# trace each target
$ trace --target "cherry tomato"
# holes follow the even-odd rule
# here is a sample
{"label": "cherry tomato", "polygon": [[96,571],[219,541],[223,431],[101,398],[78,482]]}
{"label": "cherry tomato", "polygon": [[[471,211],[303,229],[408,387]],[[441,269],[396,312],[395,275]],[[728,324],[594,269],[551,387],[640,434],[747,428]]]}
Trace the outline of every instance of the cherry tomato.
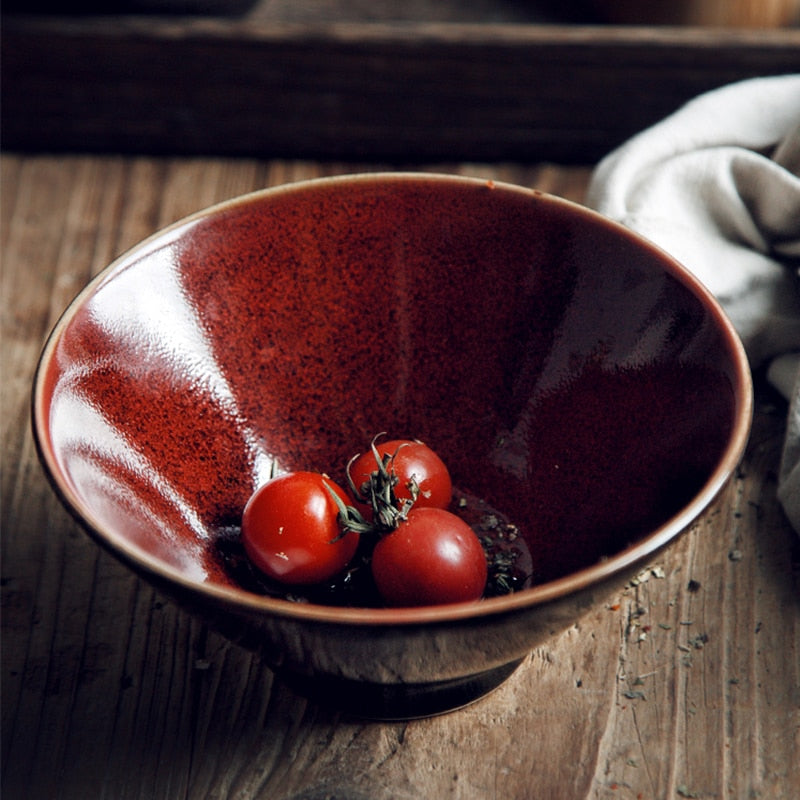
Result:
{"label": "cherry tomato", "polygon": [[407,520],[400,523],[397,529],[381,538],[375,547],[372,558],[372,573],[379,592],[387,604],[394,606],[421,606],[477,600],[482,596],[487,581],[487,562],[481,543],[472,528],[457,516],[443,509],[429,508],[414,508],[409,512]]}
{"label": "cherry tomato", "polygon": [[[411,440],[392,440],[374,445],[381,459],[387,455],[392,456],[391,466],[398,480],[394,488],[394,494],[399,502],[411,499],[412,493],[408,485],[415,481],[419,491],[414,507],[418,509],[428,507],[446,509],[450,503],[452,495],[452,482],[446,466],[437,454],[429,447],[422,442]],[[349,469],[350,478],[359,492],[379,466],[371,448],[354,460]]]}
{"label": "cherry tomato", "polygon": [[347,493],[328,478],[316,473],[301,471],[278,476],[265,484],[256,491],[245,506],[242,523],[242,540],[246,553],[255,566],[269,577],[285,584],[304,585],[322,582],[344,569],[355,553],[360,536],[352,531],[343,534],[338,521],[339,508],[327,488],[335,492],[346,505]]}

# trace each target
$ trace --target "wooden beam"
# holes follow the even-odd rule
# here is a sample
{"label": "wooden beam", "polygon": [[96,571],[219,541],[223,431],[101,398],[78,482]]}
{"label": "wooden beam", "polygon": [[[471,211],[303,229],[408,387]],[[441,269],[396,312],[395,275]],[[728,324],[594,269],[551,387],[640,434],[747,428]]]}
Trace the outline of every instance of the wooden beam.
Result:
{"label": "wooden beam", "polygon": [[700,92],[748,77],[800,71],[800,30],[752,31],[586,26],[436,23],[269,23],[209,18],[105,17],[62,17],[14,15],[5,19],[2,32],[3,145],[4,149],[367,159],[514,159],[588,163]]}

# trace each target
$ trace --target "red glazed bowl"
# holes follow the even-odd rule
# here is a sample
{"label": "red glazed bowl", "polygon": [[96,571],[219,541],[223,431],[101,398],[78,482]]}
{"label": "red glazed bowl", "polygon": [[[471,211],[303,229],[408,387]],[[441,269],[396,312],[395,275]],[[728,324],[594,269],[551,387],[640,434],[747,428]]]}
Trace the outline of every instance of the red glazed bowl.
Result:
{"label": "red glazed bowl", "polygon": [[[75,299],[56,326],[43,351],[34,386],[33,425],[41,460],[59,496],[92,536],[130,567],[234,641],[261,653],[266,664],[310,696],[335,699],[354,715],[403,719],[437,713],[471,702],[504,680],[532,648],[605,600],[701,513],[728,479],[746,446],[752,407],[750,375],[741,344],[716,302],[684,268],[644,239],[581,206],[525,188],[459,177],[400,173],[322,179],[271,189],[220,204],[159,232],[114,262]],[[412,609],[337,606],[261,595],[237,579],[235,551],[243,506],[272,469],[333,471],[380,431],[424,440],[443,457],[458,488],[498,508],[517,524],[532,556],[533,587],[474,603]]]}

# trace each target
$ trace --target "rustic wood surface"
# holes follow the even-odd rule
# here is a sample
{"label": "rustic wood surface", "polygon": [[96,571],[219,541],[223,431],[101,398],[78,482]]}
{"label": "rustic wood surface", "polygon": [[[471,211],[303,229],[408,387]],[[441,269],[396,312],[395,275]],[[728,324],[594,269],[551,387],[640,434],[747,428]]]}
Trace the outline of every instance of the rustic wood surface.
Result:
{"label": "rustic wood surface", "polygon": [[[2,25],[4,146],[17,149],[204,154],[325,159],[458,159],[592,161],[698,93],[747,77],[800,71],[800,29],[750,30],[604,26],[574,11],[580,0],[510,2],[506,0],[429,0],[358,2],[351,0],[257,0],[241,13],[222,16],[129,14],[120,16],[9,15]],[[180,8],[191,4],[187,0],[131,0],[125,6]],[[86,0],[79,7],[108,5]]]}
{"label": "rustic wood surface", "polygon": [[[221,199],[261,187],[316,175],[393,166],[277,161],[99,156],[6,155],[2,157],[2,733],[2,784],[4,800],[66,798],[94,799],[259,798],[266,800],[359,800],[587,798],[795,798],[800,788],[800,543],[776,504],[774,484],[786,408],[759,381],[757,410],[750,444],[739,472],[706,514],[644,572],[638,585],[620,586],[615,598],[536,651],[501,689],[466,709],[428,720],[388,724],[365,723],[314,705],[295,695],[254,658],[185,615],[98,548],[59,505],[39,468],[29,430],[29,395],[33,372],[45,335],[74,294],[117,254],[165,224]],[[447,163],[425,168],[511,181],[582,200],[589,167]]]}

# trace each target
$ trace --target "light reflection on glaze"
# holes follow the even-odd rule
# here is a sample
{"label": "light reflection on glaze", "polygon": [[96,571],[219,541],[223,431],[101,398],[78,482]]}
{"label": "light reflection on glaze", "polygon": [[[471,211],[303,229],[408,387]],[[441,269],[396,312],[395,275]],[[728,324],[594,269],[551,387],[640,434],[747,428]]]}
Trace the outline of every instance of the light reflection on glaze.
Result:
{"label": "light reflection on glaze", "polygon": [[57,442],[63,450],[64,467],[72,476],[77,486],[86,486],[86,475],[95,468],[107,475],[110,471],[131,475],[151,483],[166,500],[177,509],[189,529],[200,539],[207,539],[208,532],[201,519],[176,486],[170,484],[153,462],[139,453],[131,440],[123,436],[103,415],[102,410],[78,394],[65,391],[63,387],[54,397],[52,420],[53,428],[62,432]]}
{"label": "light reflection on glaze", "polygon": [[[93,379],[104,373],[123,376],[145,394],[151,389],[155,395],[163,383],[201,399],[228,431],[232,447],[245,450],[252,488],[269,479],[272,460],[240,413],[235,394],[215,360],[190,299],[181,291],[173,248],[163,248],[148,260],[143,260],[104,283],[88,306],[87,319],[103,340],[103,355],[89,352],[84,358],[62,358],[64,371],[52,397],[51,418],[55,447],[76,488],[97,511],[101,523],[120,525],[120,519],[128,520],[132,527],[159,531],[160,555],[190,577],[201,580],[207,577],[203,555],[212,527],[198,509],[196,499],[171,474],[172,461],[164,458],[158,442],[148,441],[149,455],[136,434],[136,429],[126,432],[118,419],[109,418],[103,396],[94,389]],[[171,432],[164,431],[165,446]],[[141,544],[152,550],[149,539]]]}

